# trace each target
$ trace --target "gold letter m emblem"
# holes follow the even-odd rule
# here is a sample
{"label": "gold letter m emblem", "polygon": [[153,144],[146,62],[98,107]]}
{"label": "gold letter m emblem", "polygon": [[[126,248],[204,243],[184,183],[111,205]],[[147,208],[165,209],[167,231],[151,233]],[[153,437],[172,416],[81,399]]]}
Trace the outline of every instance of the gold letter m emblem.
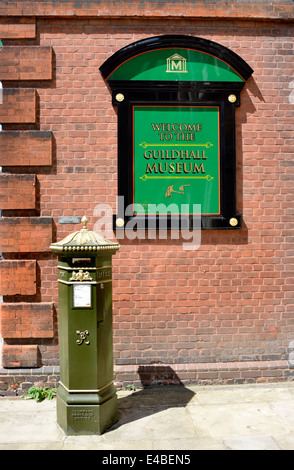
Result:
{"label": "gold letter m emblem", "polygon": [[177,53],[171,56],[172,57],[167,58],[167,68],[166,72],[174,72],[187,73],[186,64],[186,59]]}

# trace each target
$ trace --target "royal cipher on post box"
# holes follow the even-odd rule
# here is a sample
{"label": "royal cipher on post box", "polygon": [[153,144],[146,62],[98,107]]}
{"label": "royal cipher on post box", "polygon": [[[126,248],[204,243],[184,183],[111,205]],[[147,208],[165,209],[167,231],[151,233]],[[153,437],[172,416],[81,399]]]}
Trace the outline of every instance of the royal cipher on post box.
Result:
{"label": "royal cipher on post box", "polygon": [[112,257],[119,248],[118,244],[107,240],[100,235],[87,229],[87,217],[82,217],[83,226],[81,230],[69,235],[60,242],[54,243],[50,246],[51,250],[58,254],[59,314],[60,380],[57,396],[57,422],[67,435],[102,434],[106,429],[117,421],[117,402],[116,389],[113,382],[113,342],[112,319]]}

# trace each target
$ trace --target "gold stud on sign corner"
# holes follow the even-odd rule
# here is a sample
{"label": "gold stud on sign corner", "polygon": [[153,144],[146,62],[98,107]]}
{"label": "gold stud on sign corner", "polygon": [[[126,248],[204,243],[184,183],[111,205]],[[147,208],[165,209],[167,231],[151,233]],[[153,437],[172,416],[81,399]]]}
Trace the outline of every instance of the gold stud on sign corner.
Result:
{"label": "gold stud on sign corner", "polygon": [[236,226],[238,224],[238,220],[235,218],[231,218],[229,222],[231,226]]}
{"label": "gold stud on sign corner", "polygon": [[122,102],[124,99],[124,95],[122,93],[118,93],[115,97],[118,102]]}
{"label": "gold stud on sign corner", "polygon": [[118,227],[122,227],[124,224],[124,219],[120,218],[117,218],[116,220],[116,224]]}
{"label": "gold stud on sign corner", "polygon": [[228,98],[229,102],[233,103],[236,102],[237,98],[234,94],[230,94]]}

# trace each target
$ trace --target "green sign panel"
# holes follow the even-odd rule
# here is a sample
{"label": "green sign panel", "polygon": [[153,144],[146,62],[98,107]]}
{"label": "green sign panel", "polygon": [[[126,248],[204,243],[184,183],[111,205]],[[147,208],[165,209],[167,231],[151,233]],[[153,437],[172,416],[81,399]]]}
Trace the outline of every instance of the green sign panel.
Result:
{"label": "green sign panel", "polygon": [[219,138],[219,106],[194,106],[157,105],[153,106],[133,106],[133,200],[134,214],[158,215],[166,205],[169,213],[186,214],[191,214],[195,213],[193,205],[201,204],[201,214],[220,214],[220,161]]}
{"label": "green sign panel", "polygon": [[230,81],[237,82],[243,82],[244,80],[236,70],[225,61],[210,54],[196,50],[184,48],[165,48],[142,53],[124,62],[111,73],[107,80],[157,80],[168,81],[172,80],[189,81],[221,81],[226,82]]}

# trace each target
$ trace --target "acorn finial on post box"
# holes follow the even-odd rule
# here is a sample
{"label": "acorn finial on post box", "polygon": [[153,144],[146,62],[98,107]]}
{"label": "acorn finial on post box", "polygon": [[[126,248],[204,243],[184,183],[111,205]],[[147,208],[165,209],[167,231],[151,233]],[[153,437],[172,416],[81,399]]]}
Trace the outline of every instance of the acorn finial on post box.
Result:
{"label": "acorn finial on post box", "polygon": [[83,225],[83,229],[87,229],[88,218],[84,215],[81,220],[81,221]]}

